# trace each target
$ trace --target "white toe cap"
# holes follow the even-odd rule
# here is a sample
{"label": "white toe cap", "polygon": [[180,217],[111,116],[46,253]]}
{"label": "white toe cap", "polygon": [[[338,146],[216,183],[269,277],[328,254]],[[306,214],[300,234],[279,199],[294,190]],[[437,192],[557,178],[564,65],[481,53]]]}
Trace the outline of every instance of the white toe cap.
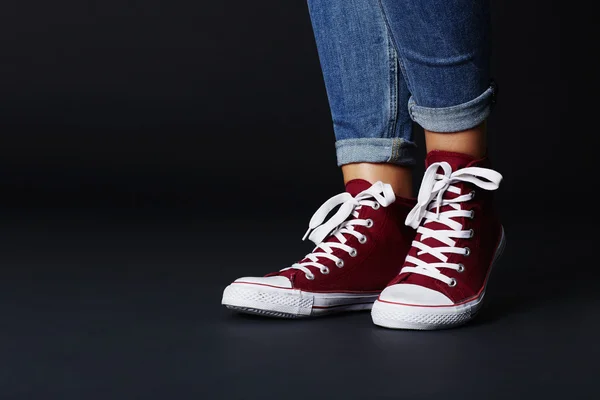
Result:
{"label": "white toe cap", "polygon": [[271,286],[290,289],[292,288],[292,284],[290,280],[286,277],[282,276],[271,276],[269,277],[246,277],[240,278],[235,280],[234,283],[247,283]]}
{"label": "white toe cap", "polygon": [[379,297],[381,300],[386,301],[413,305],[432,306],[445,306],[454,304],[452,300],[440,292],[422,286],[411,284],[405,284],[401,283],[387,287],[382,292]]}

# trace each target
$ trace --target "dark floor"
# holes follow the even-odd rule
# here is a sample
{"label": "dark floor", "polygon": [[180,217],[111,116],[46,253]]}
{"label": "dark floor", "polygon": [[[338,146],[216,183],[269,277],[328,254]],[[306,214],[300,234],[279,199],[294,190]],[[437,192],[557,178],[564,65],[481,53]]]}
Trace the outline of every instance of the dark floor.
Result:
{"label": "dark floor", "polygon": [[485,310],[473,324],[456,330],[432,332],[391,331],[371,325],[369,312],[293,322],[235,315],[220,305],[221,289],[238,275],[261,274],[284,266],[311,248],[300,240],[308,218],[228,220],[153,214],[123,217],[115,213],[70,214],[31,213],[3,218],[0,291],[2,315],[0,334],[0,399],[364,399],[395,398],[418,399],[597,398],[600,323],[597,319],[600,297],[597,291],[598,273],[588,266],[578,267],[594,254],[593,238],[569,227],[533,222],[505,221],[509,245],[492,281]]}

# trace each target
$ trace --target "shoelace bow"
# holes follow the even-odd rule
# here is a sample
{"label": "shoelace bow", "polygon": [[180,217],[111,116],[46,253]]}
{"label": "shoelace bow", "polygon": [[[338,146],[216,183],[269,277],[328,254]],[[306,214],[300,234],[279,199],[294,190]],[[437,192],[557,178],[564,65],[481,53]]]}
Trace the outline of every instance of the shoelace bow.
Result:
{"label": "shoelace bow", "polygon": [[[391,185],[377,182],[368,189],[361,192],[354,197],[349,193],[345,192],[332,197],[323,204],[315,213],[310,220],[308,229],[303,238],[311,240],[316,246],[313,251],[303,258],[311,261],[296,263],[289,267],[281,270],[296,269],[303,271],[308,279],[315,279],[314,273],[307,267],[316,267],[324,274],[329,274],[329,268],[319,262],[319,258],[325,258],[333,261],[337,267],[341,268],[345,265],[343,260],[332,253],[335,248],[340,249],[355,257],[358,250],[346,244],[347,240],[346,235],[357,237],[360,243],[365,243],[367,237],[355,230],[355,226],[373,227],[373,221],[369,219],[359,219],[359,211],[364,205],[377,209],[381,206],[387,207],[395,201],[395,196]],[[325,222],[327,216],[336,206],[340,206],[336,213]],[[335,237],[338,241],[323,241],[330,237]]]}
{"label": "shoelace bow", "polygon": [[[419,191],[417,204],[406,217],[406,225],[416,228],[421,237],[419,241],[414,240],[412,246],[419,250],[417,255],[430,254],[441,262],[428,263],[416,257],[407,256],[406,261],[415,265],[403,267],[401,273],[411,272],[431,277],[452,286],[456,286],[456,281],[444,275],[439,269],[444,268],[456,270],[460,272],[464,271],[464,265],[460,263],[448,263],[448,254],[458,254],[469,255],[469,248],[457,248],[455,239],[470,238],[474,234],[473,230],[463,230],[462,224],[452,219],[459,217],[473,218],[473,211],[463,210],[460,203],[472,200],[474,196],[474,192],[462,194],[461,189],[451,184],[459,182],[467,182],[486,190],[497,190],[502,179],[502,175],[491,169],[472,167],[463,168],[453,172],[451,166],[446,161],[431,164],[426,171]],[[422,242],[428,238],[434,238],[448,247],[431,247]],[[431,222],[436,222],[446,226],[451,229],[447,230],[430,229],[425,226]],[[446,191],[459,195],[451,199],[443,198]],[[439,211],[444,206],[450,206],[452,210]],[[439,168],[443,169],[443,174],[438,173]]]}

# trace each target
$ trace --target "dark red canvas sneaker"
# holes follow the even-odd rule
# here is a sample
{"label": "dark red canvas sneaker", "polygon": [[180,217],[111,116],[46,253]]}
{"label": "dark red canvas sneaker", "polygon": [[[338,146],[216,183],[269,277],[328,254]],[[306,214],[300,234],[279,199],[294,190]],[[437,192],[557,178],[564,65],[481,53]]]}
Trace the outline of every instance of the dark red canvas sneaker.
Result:
{"label": "dark red canvas sneaker", "polygon": [[498,188],[503,176],[491,169],[488,158],[476,160],[468,155],[433,150],[427,155],[425,172],[415,207],[407,217],[406,224],[418,229],[399,276],[395,277],[380,295],[372,309],[373,322],[379,326],[402,329],[439,329],[460,325],[470,320],[480,308],[491,268],[498,259],[505,244],[504,231],[493,209],[492,191]]}
{"label": "dark red canvas sneaker", "polygon": [[[407,227],[403,222],[416,202],[410,199],[396,198],[390,185],[379,182],[372,185],[368,181],[356,179],[347,183],[346,192],[336,195],[324,203],[313,216],[304,239],[308,238],[317,245],[312,252],[293,265],[262,277],[246,277],[238,279],[224,289],[222,304],[237,311],[276,317],[292,318],[318,315],[335,312],[354,310],[368,310],[389,281],[400,272],[400,261],[405,258],[415,233],[414,229]],[[326,221],[328,214],[339,206],[337,212]]]}

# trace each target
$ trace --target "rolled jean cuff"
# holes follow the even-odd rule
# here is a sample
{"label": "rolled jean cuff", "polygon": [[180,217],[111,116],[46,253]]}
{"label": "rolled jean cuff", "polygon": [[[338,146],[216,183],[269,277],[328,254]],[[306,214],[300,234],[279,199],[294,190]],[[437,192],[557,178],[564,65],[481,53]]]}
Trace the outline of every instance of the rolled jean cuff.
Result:
{"label": "rolled jean cuff", "polygon": [[412,97],[408,100],[408,109],[412,120],[428,131],[445,133],[462,131],[473,128],[483,122],[491,114],[492,105],[495,101],[496,87],[493,83],[486,91],[474,99],[464,103],[450,107],[436,108],[431,108],[418,106]]}
{"label": "rolled jean cuff", "polygon": [[415,164],[415,160],[416,144],[401,138],[354,138],[339,140],[335,143],[338,166],[353,163],[363,162],[378,163],[389,163],[406,166],[410,166]]}

